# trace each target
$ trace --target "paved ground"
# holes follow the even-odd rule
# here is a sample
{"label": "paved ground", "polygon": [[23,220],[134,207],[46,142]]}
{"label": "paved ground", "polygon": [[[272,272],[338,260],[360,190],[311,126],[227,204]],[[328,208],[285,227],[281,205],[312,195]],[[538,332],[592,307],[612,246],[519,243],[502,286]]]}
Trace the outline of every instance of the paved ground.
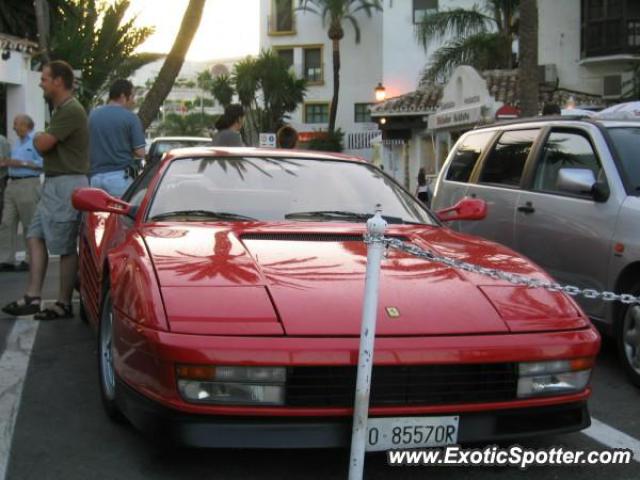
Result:
{"label": "paved ground", "polygon": [[[22,397],[17,416],[6,478],[14,480],[39,479],[199,479],[221,478],[228,479],[305,479],[346,479],[349,452],[338,450],[311,451],[185,450],[165,450],[155,445],[128,426],[114,425],[107,420],[101,409],[97,383],[94,337],[89,328],[77,319],[39,324],[23,388]],[[640,462],[625,466],[554,467],[535,467],[525,471],[501,467],[461,468],[388,467],[383,453],[367,456],[366,479],[446,479],[453,474],[480,480],[492,478],[533,478],[546,480],[606,478],[611,479],[640,479]],[[611,427],[630,437],[638,448],[640,436],[640,390],[630,386],[619,371],[611,343],[605,343],[594,377],[594,395],[590,405],[593,416],[607,426],[589,433],[610,442]],[[605,446],[582,433],[542,438],[524,445],[540,448],[557,445],[586,450],[601,449]],[[4,303],[18,294],[26,278],[26,274],[3,274],[0,278],[0,303]],[[0,315],[0,347],[16,323]],[[47,298],[54,298],[55,275],[47,281]],[[3,368],[0,356],[0,375]]]}

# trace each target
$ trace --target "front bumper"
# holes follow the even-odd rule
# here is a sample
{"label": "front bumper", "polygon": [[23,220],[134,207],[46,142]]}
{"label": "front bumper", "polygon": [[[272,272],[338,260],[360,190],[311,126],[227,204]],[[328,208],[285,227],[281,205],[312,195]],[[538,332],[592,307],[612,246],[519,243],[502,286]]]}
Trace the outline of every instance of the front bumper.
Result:
{"label": "front bumper", "polygon": [[[194,447],[217,448],[337,448],[350,446],[352,422],[350,417],[230,417],[179,412],[161,405],[138,393],[119,379],[117,389],[117,404],[133,425],[154,439]],[[566,433],[580,430],[590,426],[590,420],[586,401],[531,408],[518,408],[466,413],[460,414],[459,443],[469,443],[503,441],[541,435]],[[455,415],[460,412],[448,412]]]}

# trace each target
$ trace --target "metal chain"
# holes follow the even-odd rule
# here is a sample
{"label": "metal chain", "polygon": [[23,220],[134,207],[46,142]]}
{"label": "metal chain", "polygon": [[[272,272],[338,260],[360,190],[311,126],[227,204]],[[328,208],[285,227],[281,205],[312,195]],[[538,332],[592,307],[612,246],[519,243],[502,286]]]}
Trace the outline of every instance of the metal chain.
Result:
{"label": "metal chain", "polygon": [[600,292],[592,289],[582,289],[578,287],[569,285],[563,285],[556,283],[505,272],[496,269],[483,267],[466,262],[438,255],[428,250],[424,250],[417,246],[398,239],[383,237],[376,237],[365,235],[365,243],[383,242],[387,248],[393,248],[430,261],[443,264],[453,268],[490,277],[494,279],[504,280],[516,285],[521,285],[533,288],[542,288],[554,292],[562,292],[572,296],[580,296],[590,299],[600,299],[604,301],[618,301],[624,304],[640,304],[640,298],[629,294],[618,294],[607,291]]}

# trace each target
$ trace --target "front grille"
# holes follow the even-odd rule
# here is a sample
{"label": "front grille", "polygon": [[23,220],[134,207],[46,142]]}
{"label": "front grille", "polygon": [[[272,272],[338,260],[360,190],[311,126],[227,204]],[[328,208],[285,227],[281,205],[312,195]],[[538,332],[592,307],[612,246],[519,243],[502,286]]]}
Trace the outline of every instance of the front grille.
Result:
{"label": "front grille", "polygon": [[[508,401],[516,399],[518,378],[516,364],[492,364],[385,366],[374,366],[373,371],[370,401],[370,406],[439,405],[450,404]],[[356,366],[342,367],[289,367],[286,390],[286,405],[300,407],[353,407],[356,379]]]}

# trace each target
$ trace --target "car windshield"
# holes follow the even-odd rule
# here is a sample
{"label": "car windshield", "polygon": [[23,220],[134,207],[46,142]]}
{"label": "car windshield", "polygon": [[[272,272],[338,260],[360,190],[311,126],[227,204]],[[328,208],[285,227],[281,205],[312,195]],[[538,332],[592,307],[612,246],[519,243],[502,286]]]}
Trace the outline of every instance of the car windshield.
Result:
{"label": "car windshield", "polygon": [[201,146],[211,146],[211,141],[183,140],[172,140],[170,141],[166,141],[158,142],[155,154],[159,156],[173,149],[182,148]]}
{"label": "car windshield", "polygon": [[609,128],[609,132],[614,144],[626,176],[631,183],[633,189],[640,194],[640,161],[638,155],[640,148],[640,127],[616,127],[614,128]]}
{"label": "car windshield", "polygon": [[421,204],[395,182],[377,169],[364,163],[310,159],[252,157],[210,157],[206,158],[185,158],[172,161],[160,182],[147,218],[154,220],[202,221],[207,219],[230,221],[290,221],[365,222],[374,212],[377,204],[381,205],[385,219],[390,223],[437,224],[433,218]]}

